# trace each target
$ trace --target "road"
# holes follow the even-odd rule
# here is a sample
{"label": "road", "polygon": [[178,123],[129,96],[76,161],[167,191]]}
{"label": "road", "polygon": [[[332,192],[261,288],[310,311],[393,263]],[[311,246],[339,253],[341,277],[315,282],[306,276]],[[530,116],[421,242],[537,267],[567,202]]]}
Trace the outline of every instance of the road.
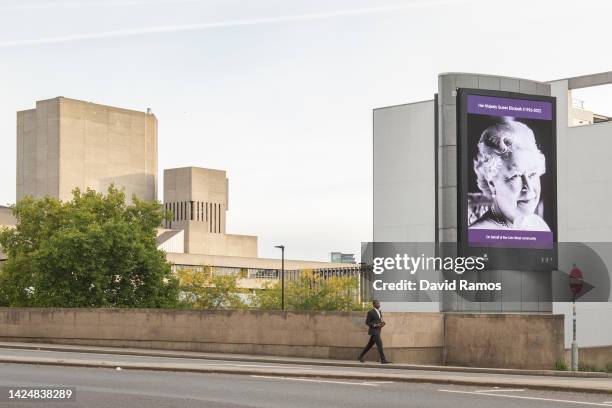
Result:
{"label": "road", "polygon": [[0,386],[76,386],[77,402],[53,403],[2,403],[0,406],[19,407],[54,406],[104,408],[110,407],[149,408],[190,407],[233,408],[260,407],[281,408],[370,407],[471,408],[486,408],[509,407],[521,408],[546,407],[612,407],[612,395],[580,394],[509,389],[481,388],[445,385],[353,381],[255,376],[117,370],[97,368],[81,368],[8,364],[0,364]]}
{"label": "road", "polygon": [[500,374],[483,372],[455,372],[451,373],[432,370],[423,370],[403,368],[399,365],[395,368],[378,364],[359,364],[355,367],[328,365],[310,365],[306,362],[292,363],[269,360],[259,362],[244,360],[226,359],[208,359],[184,357],[110,354],[102,352],[94,352],[0,348],[0,362],[25,363],[24,359],[35,363],[47,362],[51,364],[64,364],[120,367],[132,369],[154,369],[224,374],[246,374],[327,377],[348,377],[387,380],[390,375],[398,382],[402,379],[406,381],[449,383],[480,386],[486,385],[495,386],[504,386],[508,384],[517,387],[522,387],[564,390],[577,385],[582,388],[592,388],[612,391],[612,378],[582,378]]}
{"label": "road", "polygon": [[[529,390],[522,388],[501,388],[379,381],[307,378],[298,376],[282,377],[263,375],[234,375],[131,370],[15,364],[0,364],[0,386],[24,387],[43,386],[76,386],[77,401],[61,403],[0,403],[0,407],[51,407],[55,406],[80,407],[165,407],[204,407],[219,408],[280,407],[284,408],[371,407],[469,408],[524,407],[612,407],[612,394],[590,394]],[[125,356],[101,354],[7,349],[0,351],[0,356],[37,356],[99,360],[104,359],[109,362],[148,361],[188,364],[192,359],[139,356]],[[199,364],[261,368],[288,365],[225,361],[199,361]],[[292,365],[306,373],[313,367]],[[362,368],[362,372],[379,372],[380,368]],[[326,367],[328,371],[342,368]]]}

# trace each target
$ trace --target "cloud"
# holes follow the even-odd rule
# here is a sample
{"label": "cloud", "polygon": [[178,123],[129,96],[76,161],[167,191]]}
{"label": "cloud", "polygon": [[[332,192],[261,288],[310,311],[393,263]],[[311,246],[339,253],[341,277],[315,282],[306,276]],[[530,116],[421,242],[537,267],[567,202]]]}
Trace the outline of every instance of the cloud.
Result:
{"label": "cloud", "polygon": [[109,0],[104,2],[88,1],[73,1],[51,2],[33,3],[23,2],[11,4],[6,4],[0,5],[0,11],[42,10],[43,9],[68,9],[72,8],[113,7],[149,6],[169,4],[175,5],[177,3],[202,3],[203,0]]}
{"label": "cloud", "polygon": [[0,43],[0,48],[7,48],[44,45],[82,41],[153,34],[168,33],[225,28],[305,21],[338,17],[361,15],[407,10],[417,8],[425,8],[470,2],[475,0],[430,0],[428,1],[415,1],[408,4],[344,10],[296,15],[223,21],[176,25],[135,28],[101,32],[76,34],[64,36],[19,40],[4,41]]}

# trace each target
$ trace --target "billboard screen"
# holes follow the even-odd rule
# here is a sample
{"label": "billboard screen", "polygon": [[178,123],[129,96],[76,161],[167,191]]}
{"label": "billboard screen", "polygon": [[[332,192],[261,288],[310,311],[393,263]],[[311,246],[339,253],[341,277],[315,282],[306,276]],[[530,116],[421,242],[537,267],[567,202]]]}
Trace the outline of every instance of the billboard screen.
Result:
{"label": "billboard screen", "polygon": [[460,241],[472,248],[513,248],[547,250],[552,249],[556,236],[556,132],[555,98],[549,97],[494,91],[460,89],[458,96],[458,123],[459,129],[458,146],[459,156],[458,167],[459,201],[458,222]]}

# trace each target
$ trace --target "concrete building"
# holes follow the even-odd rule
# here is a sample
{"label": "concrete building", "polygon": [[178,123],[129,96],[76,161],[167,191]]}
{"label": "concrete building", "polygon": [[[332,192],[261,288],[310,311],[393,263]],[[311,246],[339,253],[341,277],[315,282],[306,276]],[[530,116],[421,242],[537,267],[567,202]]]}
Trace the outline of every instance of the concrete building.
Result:
{"label": "concrete building", "polygon": [[330,255],[330,262],[339,263],[354,264],[356,263],[354,254],[349,254],[338,252],[331,252]]}
{"label": "concrete building", "polygon": [[[509,77],[463,73],[444,73],[439,75],[436,99],[377,109],[373,113],[374,143],[374,214],[373,237],[375,242],[457,242],[457,88],[506,91],[555,97],[557,102],[557,122],[556,134],[558,242],[609,242],[612,232],[612,218],[608,215],[612,196],[612,174],[609,170],[609,161],[612,148],[612,122],[605,117],[576,109],[572,104],[571,90],[612,83],[612,72],[545,82]],[[549,312],[569,314],[570,308],[566,303],[516,301],[470,302],[450,296],[436,302],[422,303],[388,304],[386,309],[409,310],[501,312]],[[612,305],[608,303],[580,303],[579,308],[579,343],[586,346],[607,346],[612,344],[612,326],[602,327],[600,323],[602,314],[612,316]],[[504,284],[526,290],[550,285],[550,275],[519,270],[503,270]],[[566,319],[566,347],[571,333],[571,320]],[[608,265],[612,265],[611,253],[598,253]]]}
{"label": "concrete building", "polygon": [[16,224],[16,220],[14,216],[13,215],[12,210],[10,207],[2,206],[0,204],[0,228],[3,227],[13,226]]}
{"label": "concrete building", "polygon": [[[17,200],[26,196],[41,197],[48,196],[65,201],[71,199],[73,189],[77,187],[83,190],[89,187],[102,193],[112,184],[125,191],[128,202],[134,194],[141,200],[157,200],[157,118],[149,111],[141,112],[60,97],[36,102],[36,108],[17,112]],[[226,214],[228,210],[228,180],[225,171],[193,167],[164,170],[164,208],[173,214],[173,218],[157,231],[158,248],[165,251],[175,270],[182,268],[210,269],[213,273],[230,273],[247,272],[243,285],[247,287],[261,287],[261,279],[278,279],[281,264],[280,259],[262,259],[257,257],[257,236],[228,234],[226,230]],[[285,260],[286,270],[339,268],[347,265],[323,262]],[[0,207],[0,224],[14,225],[15,221],[8,208]]]}
{"label": "concrete building", "polygon": [[36,108],[17,112],[17,201],[26,196],[42,197],[46,195],[65,201],[71,198],[71,191],[77,187],[83,190],[90,187],[98,191],[105,191],[111,183],[124,190],[129,201],[133,194],[144,200],[156,200],[157,193],[157,119],[152,113],[129,110],[61,97],[36,102]]}
{"label": "concrete building", "polygon": [[[16,224],[16,220],[12,213],[12,209],[8,207],[4,206],[0,206],[0,229],[7,227],[12,227]],[[6,256],[0,249],[0,264],[6,260]]]}
{"label": "concrete building", "polygon": [[[228,234],[226,226],[229,198],[229,181],[225,171],[193,167],[165,169],[164,174],[164,208],[172,213],[172,219],[166,222],[165,229],[160,229],[157,236],[158,248],[166,251],[168,260],[173,264],[174,269],[189,268],[202,270],[207,266],[214,274],[240,274],[245,277],[240,281],[241,286],[253,289],[261,288],[265,282],[278,279],[281,265],[280,259],[258,258],[257,236]],[[295,260],[285,260],[285,270],[347,268],[346,264],[335,261],[331,263]]]}
{"label": "concrete building", "polygon": [[246,257],[257,257],[257,236],[228,234],[226,230],[226,213],[228,209],[228,181],[225,171],[193,167],[186,168],[166,169],[164,173],[164,207],[173,214],[173,219],[166,224],[168,229],[180,230],[184,231],[184,252],[189,253]]}

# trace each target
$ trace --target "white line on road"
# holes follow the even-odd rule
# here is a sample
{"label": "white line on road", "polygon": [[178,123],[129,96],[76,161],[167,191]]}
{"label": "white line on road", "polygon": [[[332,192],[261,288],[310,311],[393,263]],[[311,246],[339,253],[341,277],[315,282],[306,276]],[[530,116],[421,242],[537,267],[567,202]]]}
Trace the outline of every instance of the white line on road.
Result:
{"label": "white line on road", "polygon": [[542,401],[563,403],[572,404],[586,405],[599,406],[609,407],[611,406],[605,403],[600,403],[581,401],[567,400],[553,399],[537,397],[532,397],[512,395],[503,395],[490,393],[478,392],[467,391],[451,390],[447,390],[441,389],[440,392],[458,393],[476,395],[483,395],[495,397],[510,398],[532,400],[537,400]]}
{"label": "white line on road", "polygon": [[300,381],[309,382],[324,383],[328,383],[348,385],[360,385],[373,386],[375,387],[381,384],[380,383],[366,382],[351,382],[341,381],[325,380],[302,378],[271,376],[255,375],[250,376],[256,378],[275,379],[279,380]]}
{"label": "white line on road", "polygon": [[526,390],[524,389],[501,389],[497,387],[494,388],[496,389],[483,390],[479,390],[473,391],[477,393],[497,392],[521,392]]}
{"label": "white line on road", "polygon": [[[283,366],[275,365],[268,365],[246,364],[240,364],[224,363],[220,363],[218,364],[201,364],[199,365],[207,366],[211,366],[232,367],[246,367],[265,368],[284,368]],[[309,367],[304,367],[299,369],[311,370],[313,368]]]}

